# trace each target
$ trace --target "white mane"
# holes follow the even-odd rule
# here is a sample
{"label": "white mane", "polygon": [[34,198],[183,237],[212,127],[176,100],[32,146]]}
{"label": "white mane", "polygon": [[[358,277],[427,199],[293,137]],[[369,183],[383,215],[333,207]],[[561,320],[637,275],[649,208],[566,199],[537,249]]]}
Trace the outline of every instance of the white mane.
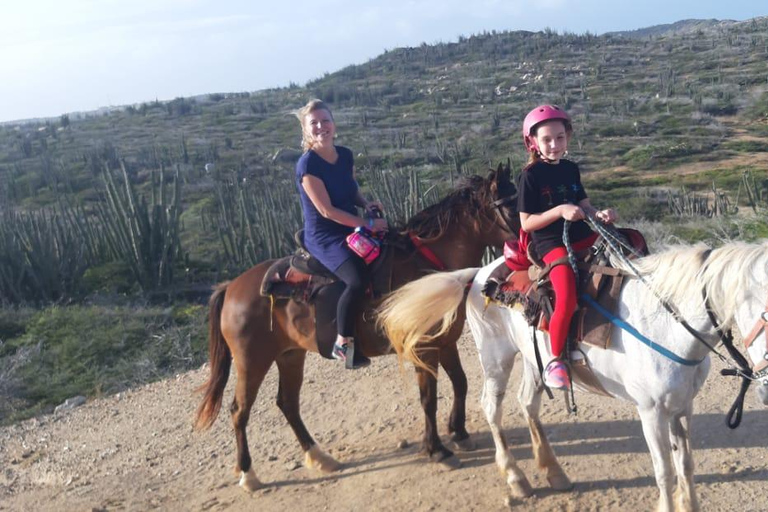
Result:
{"label": "white mane", "polygon": [[[650,293],[646,295],[644,306],[660,304],[658,297],[679,308],[680,312],[704,310],[704,292],[717,318],[724,327],[729,326],[739,305],[750,296],[750,290],[768,279],[768,240],[758,244],[749,244],[741,242],[730,243],[712,250],[704,244],[671,246],[658,253],[633,261],[632,264],[652,287],[657,297]],[[628,265],[611,258],[614,265],[634,275]],[[768,294],[768,289],[764,285],[758,293]]]}

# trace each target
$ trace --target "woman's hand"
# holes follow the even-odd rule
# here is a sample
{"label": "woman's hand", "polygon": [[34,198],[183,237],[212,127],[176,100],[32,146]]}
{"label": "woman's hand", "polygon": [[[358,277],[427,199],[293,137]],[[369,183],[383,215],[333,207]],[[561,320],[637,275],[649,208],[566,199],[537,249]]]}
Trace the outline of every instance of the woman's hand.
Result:
{"label": "woman's hand", "polygon": [[612,224],[618,219],[618,215],[614,209],[608,208],[610,209],[601,210],[596,212],[595,215],[596,218],[606,224]]}
{"label": "woman's hand", "polygon": [[386,219],[382,218],[368,218],[368,226],[370,230],[374,233],[384,232],[388,231],[388,223]]}
{"label": "woman's hand", "polygon": [[382,203],[378,201],[372,201],[365,204],[365,210],[369,216],[374,217],[377,210],[381,214],[383,214],[384,208]]}
{"label": "woman's hand", "polygon": [[560,214],[562,218],[568,221],[572,222],[582,220],[585,218],[585,214],[582,208],[576,205],[570,204],[564,204],[560,206]]}

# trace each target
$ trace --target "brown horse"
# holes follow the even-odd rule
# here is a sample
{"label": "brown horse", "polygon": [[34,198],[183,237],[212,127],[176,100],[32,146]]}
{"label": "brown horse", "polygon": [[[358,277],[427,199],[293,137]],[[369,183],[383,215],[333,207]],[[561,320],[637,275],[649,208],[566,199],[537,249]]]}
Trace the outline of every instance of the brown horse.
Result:
{"label": "brown horse", "polygon": [[[219,284],[209,300],[209,335],[210,377],[201,388],[205,397],[197,410],[196,429],[209,428],[217,417],[233,360],[237,374],[235,394],[230,408],[237,444],[237,470],[241,474],[240,485],[250,491],[262,486],[253,469],[246,436],[246,425],[260,386],[271,365],[276,361],[279,372],[279,387],[277,403],[294,432],[305,454],[305,465],[326,472],[337,470],[339,463],[319,448],[303,423],[298,409],[306,352],[317,352],[313,307],[285,299],[270,305],[270,299],[260,295],[260,284],[272,261],[267,261],[253,267],[232,281]],[[510,180],[509,168],[500,166],[486,177],[472,176],[462,186],[409,220],[404,229],[415,243],[408,249],[396,249],[394,253],[392,284],[394,289],[435,269],[435,263],[441,263],[446,270],[478,266],[487,247],[501,247],[504,241],[517,233],[519,222],[512,199],[516,191]],[[432,461],[457,468],[459,461],[441,442],[436,427],[437,395],[436,371],[441,364],[453,384],[454,400],[448,427],[453,442],[460,448],[471,448],[465,425],[465,404],[467,385],[456,344],[463,327],[463,316],[448,333],[438,338],[423,360],[431,371],[420,368],[416,369],[422,404],[426,417],[423,449]],[[368,312],[357,323],[356,349],[368,356],[392,354],[391,346],[370,319],[379,301],[370,301],[364,309]]]}

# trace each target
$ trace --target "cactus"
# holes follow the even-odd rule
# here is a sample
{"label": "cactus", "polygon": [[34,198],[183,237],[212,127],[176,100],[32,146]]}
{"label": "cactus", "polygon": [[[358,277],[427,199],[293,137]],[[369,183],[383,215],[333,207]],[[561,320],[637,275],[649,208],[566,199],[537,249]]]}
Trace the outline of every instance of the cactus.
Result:
{"label": "cactus", "polygon": [[125,261],[142,289],[149,290],[172,283],[174,263],[185,258],[180,242],[181,186],[178,166],[175,170],[169,198],[169,192],[165,182],[165,166],[151,173],[151,197],[149,205],[146,198],[138,196],[129,178],[125,165],[121,160],[122,186],[118,184],[109,166],[105,165],[102,174],[105,186],[103,193],[104,201],[97,205],[97,214],[104,229],[104,234],[113,257]]}

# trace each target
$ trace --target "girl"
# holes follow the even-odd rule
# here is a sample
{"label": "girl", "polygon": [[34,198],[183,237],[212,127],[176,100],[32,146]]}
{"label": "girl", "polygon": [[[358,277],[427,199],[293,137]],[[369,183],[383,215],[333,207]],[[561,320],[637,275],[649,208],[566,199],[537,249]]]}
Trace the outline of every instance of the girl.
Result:
{"label": "girl", "polygon": [[[584,219],[589,215],[605,223],[613,223],[618,217],[613,209],[597,211],[591,204],[581,184],[579,169],[576,164],[564,158],[572,132],[572,127],[569,115],[556,105],[542,105],[532,110],[525,118],[523,128],[523,139],[529,155],[529,161],[521,176],[518,204],[522,229],[531,235],[531,242],[536,253],[543,256],[543,261],[548,264],[568,255],[563,243],[564,221],[570,221],[569,239],[575,251],[587,248],[593,244],[597,235],[590,230]],[[570,385],[569,373],[562,358],[571,319],[577,304],[575,275],[569,264],[560,264],[551,269],[550,278],[555,294],[554,310],[549,323],[550,344],[553,357],[544,370],[544,383],[552,389],[568,389]]]}
{"label": "girl", "polygon": [[384,210],[380,202],[367,202],[360,192],[355,177],[353,155],[349,148],[334,145],[335,123],[329,107],[321,100],[312,100],[296,113],[302,125],[302,144],[305,152],[296,163],[296,178],[304,219],[304,243],[308,251],[347,285],[338,302],[337,309],[338,334],[332,353],[334,358],[344,361],[347,368],[354,369],[370,365],[370,360],[360,353],[354,351],[354,327],[370,278],[366,263],[346,246],[345,239],[356,227],[365,226],[375,232],[388,230],[387,221],[380,218],[368,219],[358,216],[356,207],[361,206],[371,213],[373,209]]}

